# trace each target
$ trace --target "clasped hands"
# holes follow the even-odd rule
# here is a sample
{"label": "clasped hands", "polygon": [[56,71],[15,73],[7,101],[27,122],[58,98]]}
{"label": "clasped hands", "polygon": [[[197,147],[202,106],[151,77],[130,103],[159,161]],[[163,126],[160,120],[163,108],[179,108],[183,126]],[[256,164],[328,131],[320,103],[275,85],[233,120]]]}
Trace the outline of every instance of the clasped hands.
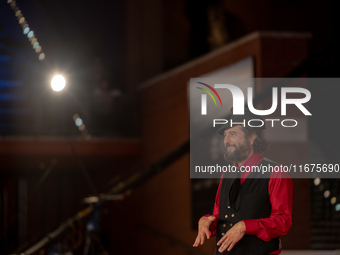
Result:
{"label": "clasped hands", "polygon": [[[223,235],[223,237],[218,241],[217,246],[220,246],[218,250],[221,253],[227,249],[229,251],[233,248],[238,241],[245,235],[245,222],[241,221],[237,223]],[[210,240],[210,235],[209,228],[212,222],[216,220],[216,216],[210,216],[208,217],[202,217],[199,221],[198,230],[198,234],[195,241],[193,245],[193,247],[198,247],[198,245],[203,245],[204,242],[206,238]]]}

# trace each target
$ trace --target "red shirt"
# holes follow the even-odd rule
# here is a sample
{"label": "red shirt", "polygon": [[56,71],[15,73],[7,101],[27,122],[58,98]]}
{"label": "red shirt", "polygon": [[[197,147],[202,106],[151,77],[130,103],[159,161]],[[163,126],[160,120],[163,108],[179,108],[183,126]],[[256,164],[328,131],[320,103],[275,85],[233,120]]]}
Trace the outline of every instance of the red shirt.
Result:
{"label": "red shirt", "polygon": [[[259,238],[265,241],[269,241],[274,238],[286,235],[291,227],[292,223],[292,216],[293,184],[291,179],[287,173],[275,172],[271,172],[268,188],[268,191],[270,195],[271,211],[271,215],[267,218],[243,220],[245,224],[246,228],[245,234],[255,235]],[[212,237],[216,235],[216,229],[219,212],[219,202],[220,188],[223,178],[223,174],[222,174],[220,183],[216,195],[213,214],[217,219],[210,225],[210,236]],[[254,153],[240,166],[254,166],[259,164],[264,158],[258,153]],[[250,173],[245,171],[241,173],[241,185]],[[269,254],[280,254],[282,250],[279,249]],[[208,214],[204,216],[212,216]]]}

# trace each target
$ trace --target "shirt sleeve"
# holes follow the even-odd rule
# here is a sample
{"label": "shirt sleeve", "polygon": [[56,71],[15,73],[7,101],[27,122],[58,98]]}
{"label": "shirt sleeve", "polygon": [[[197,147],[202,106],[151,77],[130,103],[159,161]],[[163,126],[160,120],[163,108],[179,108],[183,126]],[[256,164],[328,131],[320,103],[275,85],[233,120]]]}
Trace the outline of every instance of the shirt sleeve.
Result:
{"label": "shirt sleeve", "polygon": [[203,217],[215,216],[216,218],[216,220],[212,222],[209,228],[210,236],[211,237],[217,236],[216,235],[217,229],[217,225],[219,214],[219,202],[220,192],[220,188],[223,178],[223,172],[221,178],[219,185],[216,195],[215,200],[213,214],[207,214],[201,217],[200,220]]}
{"label": "shirt sleeve", "polygon": [[256,236],[264,241],[269,241],[274,238],[282,236],[287,234],[290,229],[292,225],[292,213],[293,191],[293,184],[292,180],[287,173],[276,172],[272,172],[269,182],[268,190],[270,195],[271,211],[271,215],[267,218],[244,220],[246,228],[245,234],[251,234]]}

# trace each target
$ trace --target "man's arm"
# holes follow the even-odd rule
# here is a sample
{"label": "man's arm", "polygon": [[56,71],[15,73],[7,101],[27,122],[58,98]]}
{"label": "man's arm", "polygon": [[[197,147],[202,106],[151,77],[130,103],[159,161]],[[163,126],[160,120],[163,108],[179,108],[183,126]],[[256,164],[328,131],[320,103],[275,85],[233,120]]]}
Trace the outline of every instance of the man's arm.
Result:
{"label": "man's arm", "polygon": [[[215,220],[211,222],[210,226],[209,227],[209,233],[210,237],[212,237],[216,236],[217,228],[217,224],[219,212],[219,207],[218,203],[215,201],[213,213],[212,215],[208,214],[205,215],[200,218],[199,222],[203,217],[207,217],[214,216],[215,218]],[[216,196],[216,200],[218,195],[218,199],[217,201],[219,200],[219,189]]]}
{"label": "man's arm", "polygon": [[[204,242],[206,236],[208,238],[216,236],[217,228],[217,224],[219,212],[219,205],[220,187],[222,182],[223,176],[223,174],[222,174],[218,189],[216,194],[214,206],[213,215],[207,214],[203,216],[199,219],[198,225],[199,225],[198,233],[197,237],[193,246],[196,247],[200,244],[202,245]],[[216,218],[214,218],[210,217],[212,216]],[[205,229],[208,228],[208,230]]]}
{"label": "man's arm", "polygon": [[[209,228],[210,236],[211,237],[217,236],[216,235],[217,229],[217,225],[219,214],[219,205],[220,189],[223,178],[223,172],[222,174],[218,188],[215,199],[213,214],[212,216],[215,216],[216,219],[212,222]],[[212,215],[208,214],[206,215],[202,216],[204,217],[208,217]]]}
{"label": "man's arm", "polygon": [[274,238],[282,236],[287,234],[291,227],[292,223],[292,212],[293,190],[293,184],[292,180],[289,176],[288,173],[272,172],[271,177],[269,181],[269,185],[268,189],[270,196],[270,202],[272,207],[271,211],[271,215],[267,218],[244,220],[246,230],[244,234],[250,234],[255,235],[259,238],[265,241],[269,241]]}

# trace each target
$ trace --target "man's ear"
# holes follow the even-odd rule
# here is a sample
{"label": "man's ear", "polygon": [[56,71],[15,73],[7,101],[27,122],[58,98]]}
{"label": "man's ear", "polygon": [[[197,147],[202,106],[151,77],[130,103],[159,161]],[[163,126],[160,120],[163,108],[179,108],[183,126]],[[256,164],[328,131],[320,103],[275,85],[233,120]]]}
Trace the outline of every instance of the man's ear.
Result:
{"label": "man's ear", "polygon": [[251,146],[253,145],[256,138],[257,138],[257,135],[254,131],[253,133],[249,135],[248,140]]}

